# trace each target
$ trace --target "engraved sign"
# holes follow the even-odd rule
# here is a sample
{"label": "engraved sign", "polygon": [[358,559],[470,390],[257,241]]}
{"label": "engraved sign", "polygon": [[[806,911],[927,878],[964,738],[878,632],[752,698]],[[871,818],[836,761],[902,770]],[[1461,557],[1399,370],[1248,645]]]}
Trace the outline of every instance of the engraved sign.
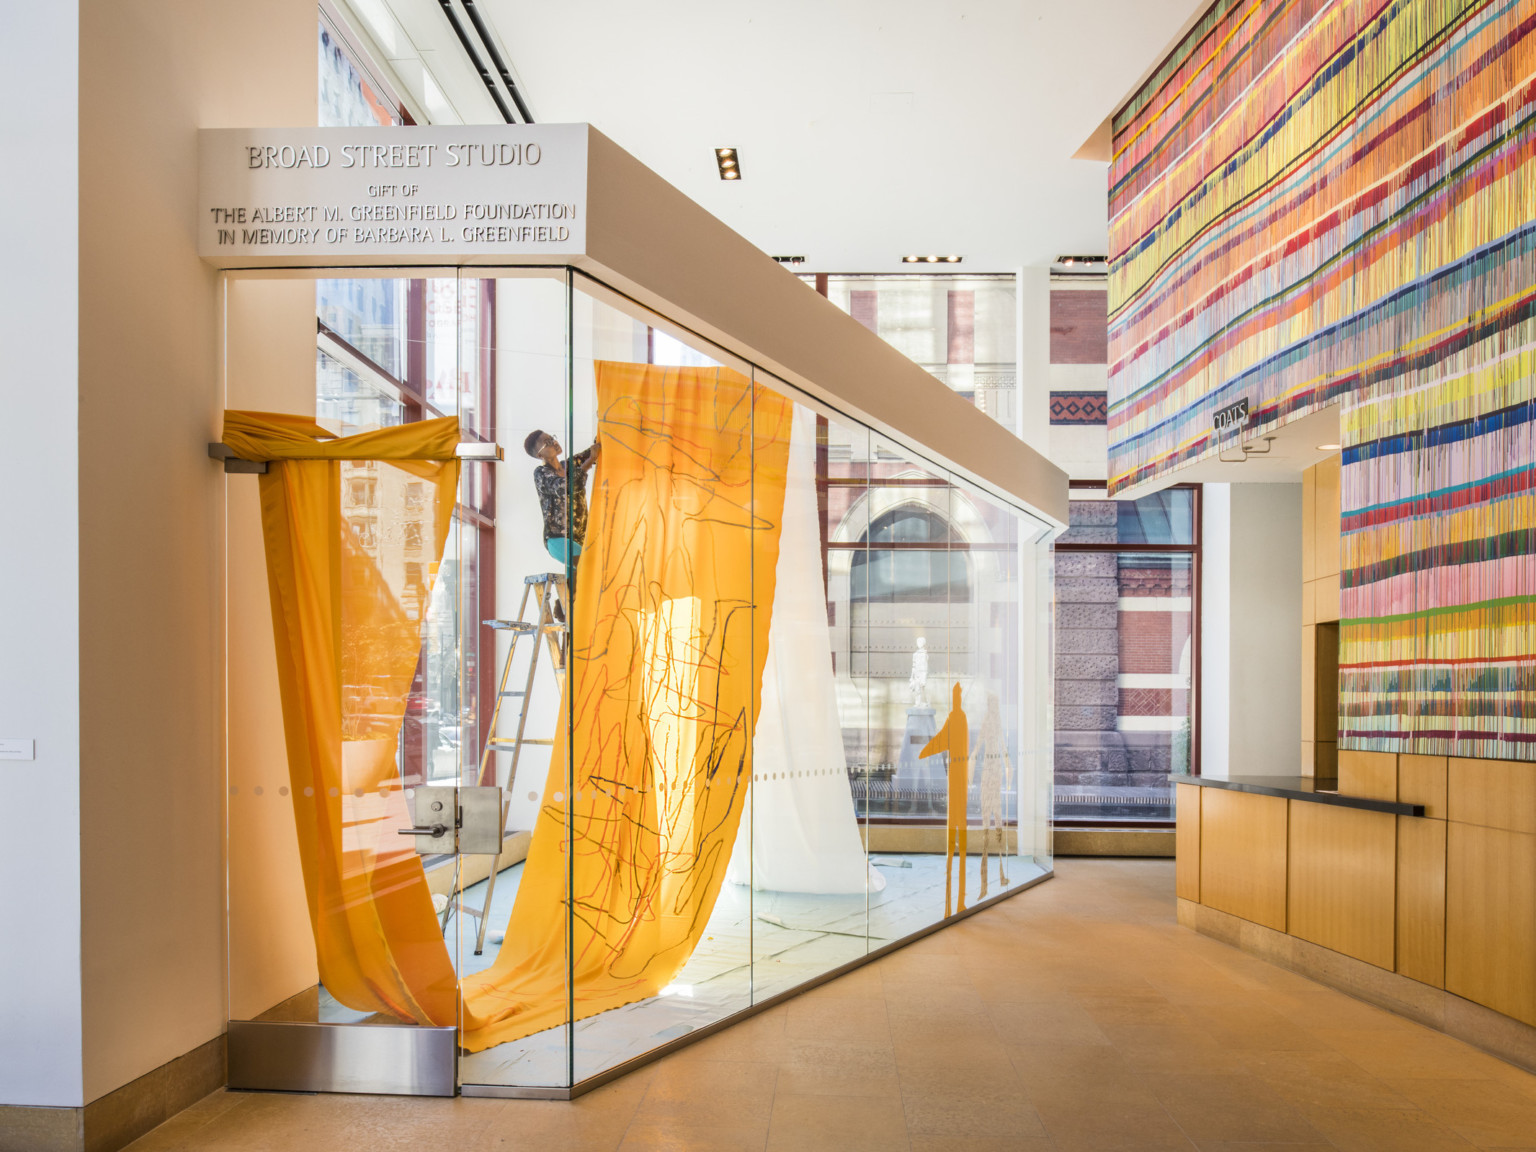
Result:
{"label": "engraved sign", "polygon": [[1212,419],[1214,430],[1219,433],[1234,427],[1240,427],[1246,423],[1249,409],[1249,400],[1245,397],[1216,411]]}
{"label": "engraved sign", "polygon": [[200,134],[199,254],[219,267],[430,260],[454,263],[489,257],[553,259],[583,254],[586,234],[587,126],[578,124],[281,129],[204,129]]}

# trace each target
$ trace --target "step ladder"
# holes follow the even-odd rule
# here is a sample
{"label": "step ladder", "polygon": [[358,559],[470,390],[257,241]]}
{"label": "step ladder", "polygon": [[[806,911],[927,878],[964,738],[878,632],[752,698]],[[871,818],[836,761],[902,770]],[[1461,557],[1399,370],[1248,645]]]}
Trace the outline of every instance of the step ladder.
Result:
{"label": "step ladder", "polygon": [[[553,746],[554,738],[527,736],[526,731],[530,703],[542,652],[547,654],[559,688],[563,692],[569,640],[570,598],[563,573],[543,572],[527,576],[516,620],[490,619],[482,623],[495,630],[512,633],[503,665],[476,781],[480,785],[501,785],[504,793],[503,823],[523,748],[528,745]],[[461,899],[461,856],[456,858],[452,890],[458,894],[443,907],[442,928],[445,933],[450,915],[455,911],[472,916],[478,923],[474,955],[482,955],[487,921],[498,873],[493,857],[483,907],[473,908]],[[525,637],[534,643],[521,689],[510,690],[514,660]],[[500,714],[506,700],[520,700],[516,730],[511,737],[497,736]],[[511,754],[504,778],[494,759],[496,753]],[[535,604],[534,620],[529,621],[530,598]]]}

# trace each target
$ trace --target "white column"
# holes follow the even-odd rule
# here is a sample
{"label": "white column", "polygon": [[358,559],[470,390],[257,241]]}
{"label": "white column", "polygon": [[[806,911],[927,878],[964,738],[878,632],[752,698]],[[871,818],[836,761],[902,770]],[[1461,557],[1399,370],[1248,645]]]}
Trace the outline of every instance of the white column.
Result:
{"label": "white column", "polygon": [[1296,640],[1301,624],[1301,484],[1251,484],[1205,485],[1202,560],[1202,773],[1215,777],[1298,774],[1297,746],[1300,709],[1300,651]]}
{"label": "white column", "polygon": [[0,1104],[74,1106],[83,1104],[81,960],[78,448],[78,8],[77,4],[0,4],[0,41],[18,48],[0,75],[0,102],[18,111],[0,126],[0,147],[15,178],[0,182],[0,249],[7,253],[8,274],[0,279],[0,346],[7,350],[3,395],[7,435],[0,470],[0,604],[0,739],[35,741],[35,759],[0,759],[0,786],[8,817],[0,845],[0,922],[0,1038]]}

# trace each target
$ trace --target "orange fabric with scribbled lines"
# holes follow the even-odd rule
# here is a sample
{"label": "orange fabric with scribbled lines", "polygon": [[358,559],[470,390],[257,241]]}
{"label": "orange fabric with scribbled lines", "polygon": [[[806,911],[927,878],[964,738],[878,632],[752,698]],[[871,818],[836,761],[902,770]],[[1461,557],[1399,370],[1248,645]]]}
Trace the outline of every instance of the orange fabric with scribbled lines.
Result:
{"label": "orange fabric with scribbled lines", "polygon": [[600,454],[591,496],[591,520],[579,572],[565,705],[570,734],[561,725],[530,850],[504,943],[493,966],[463,981],[466,1012],[464,1047],[477,1051],[566,1022],[569,996],[576,1020],[654,995],[682,969],[704,931],[726,872],[751,775],[751,734],[759,703],[770,621],[793,404],[731,370],[602,363],[596,365]]}

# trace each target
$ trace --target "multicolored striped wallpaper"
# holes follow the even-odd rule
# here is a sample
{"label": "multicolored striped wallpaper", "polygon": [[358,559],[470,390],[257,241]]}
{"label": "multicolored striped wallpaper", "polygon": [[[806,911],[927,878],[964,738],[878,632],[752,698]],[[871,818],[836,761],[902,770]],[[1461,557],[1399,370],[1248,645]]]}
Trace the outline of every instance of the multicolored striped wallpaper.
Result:
{"label": "multicolored striped wallpaper", "polygon": [[1114,492],[1217,452],[1212,414],[1245,397],[1251,414],[1241,439],[1339,401],[1342,431],[1341,747],[1536,760],[1536,298],[1536,4],[1522,0],[1218,0],[1115,120],[1110,185],[1110,477]]}

